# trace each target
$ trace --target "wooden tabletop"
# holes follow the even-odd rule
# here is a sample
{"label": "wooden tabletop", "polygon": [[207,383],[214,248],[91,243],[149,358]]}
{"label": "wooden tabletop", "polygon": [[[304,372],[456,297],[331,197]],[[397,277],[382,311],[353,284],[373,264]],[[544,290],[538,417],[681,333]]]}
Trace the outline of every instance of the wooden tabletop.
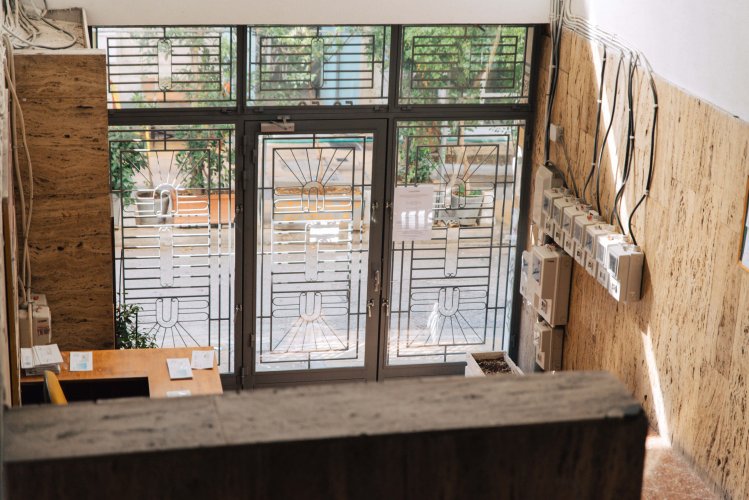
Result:
{"label": "wooden tabletop", "polygon": [[[213,347],[195,347],[193,348],[131,349],[93,351],[93,371],[69,372],[69,351],[62,351],[63,363],[58,377],[61,381],[148,378],[150,398],[166,398],[169,391],[189,390],[191,396],[200,395],[223,394],[218,367],[215,360],[213,368],[209,370],[193,370],[193,379],[170,380],[166,360],[170,358],[185,358],[192,359],[192,350],[213,350]],[[23,376],[21,383],[40,382],[44,379],[40,376]]]}

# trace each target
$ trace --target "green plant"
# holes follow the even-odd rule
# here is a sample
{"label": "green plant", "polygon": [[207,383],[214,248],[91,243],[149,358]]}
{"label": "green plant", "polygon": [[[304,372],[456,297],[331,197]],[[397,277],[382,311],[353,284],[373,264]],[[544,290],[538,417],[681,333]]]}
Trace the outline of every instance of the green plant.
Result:
{"label": "green plant", "polygon": [[417,184],[430,182],[431,178],[432,172],[438,168],[439,164],[433,157],[432,153],[428,147],[417,147],[413,145],[409,161],[404,157],[407,152],[401,149],[402,163],[406,163],[399,173],[399,181],[408,184]]}
{"label": "green plant", "polygon": [[135,188],[135,175],[139,172],[146,170],[148,167],[148,160],[141,148],[144,147],[142,143],[132,140],[124,140],[117,134],[110,134],[110,140],[109,144],[110,154],[110,179],[112,191],[118,194],[125,204],[132,202],[132,195]]}
{"label": "green plant", "polygon": [[150,335],[146,333],[140,333],[138,329],[138,313],[143,309],[139,306],[134,304],[118,304],[115,311],[115,344],[117,349],[130,349],[153,348],[158,347],[155,340],[155,335]]}

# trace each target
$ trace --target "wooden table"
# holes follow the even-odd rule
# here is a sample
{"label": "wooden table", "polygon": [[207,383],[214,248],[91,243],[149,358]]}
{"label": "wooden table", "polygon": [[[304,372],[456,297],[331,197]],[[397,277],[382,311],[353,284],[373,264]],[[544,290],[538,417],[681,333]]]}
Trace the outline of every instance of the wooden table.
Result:
{"label": "wooden table", "polygon": [[[63,362],[58,378],[61,382],[74,381],[111,381],[131,379],[147,379],[150,398],[166,398],[168,392],[174,391],[189,390],[191,396],[201,395],[222,394],[222,387],[218,367],[215,360],[213,368],[209,370],[193,370],[193,379],[170,380],[166,360],[170,358],[192,358],[192,350],[213,350],[213,347],[196,347],[194,348],[133,349],[127,350],[107,350],[93,351],[93,371],[69,372],[69,351],[62,352]],[[21,384],[31,384],[43,382],[43,376],[22,376]]]}

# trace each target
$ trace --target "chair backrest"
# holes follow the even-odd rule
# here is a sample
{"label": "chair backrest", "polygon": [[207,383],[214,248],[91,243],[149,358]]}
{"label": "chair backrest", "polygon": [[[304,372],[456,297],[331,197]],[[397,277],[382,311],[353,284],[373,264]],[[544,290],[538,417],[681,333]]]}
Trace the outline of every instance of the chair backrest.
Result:
{"label": "chair backrest", "polygon": [[67,405],[68,403],[58,379],[56,375],[51,371],[45,369],[44,374],[45,390],[52,404],[61,405]]}

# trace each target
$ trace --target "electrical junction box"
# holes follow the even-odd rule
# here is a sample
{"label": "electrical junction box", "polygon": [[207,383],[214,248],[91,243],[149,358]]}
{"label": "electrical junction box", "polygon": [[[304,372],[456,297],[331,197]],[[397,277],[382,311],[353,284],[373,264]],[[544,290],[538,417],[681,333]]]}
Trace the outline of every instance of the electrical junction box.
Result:
{"label": "electrical junction box", "polygon": [[538,227],[543,228],[545,223],[545,216],[543,208],[543,197],[546,190],[563,186],[563,180],[549,168],[545,166],[540,166],[537,170],[534,177],[534,188],[533,203],[532,220]]}
{"label": "electrical junction box", "polygon": [[51,316],[49,307],[46,304],[46,298],[42,294],[39,302],[29,302],[28,308],[32,310],[32,315],[31,324],[29,324],[29,309],[19,309],[19,332],[21,347],[27,348],[39,345],[46,345],[52,343],[51,334]]}
{"label": "electrical junction box", "polygon": [[568,191],[563,188],[553,188],[543,192],[543,199],[542,210],[544,218],[544,232],[553,238],[554,230],[554,221],[553,217],[554,201],[559,198],[562,198],[568,195]]}
{"label": "electrical junction box", "polygon": [[574,250],[575,244],[573,236],[574,220],[577,217],[583,217],[587,215],[590,210],[590,206],[580,203],[564,208],[562,217],[561,232],[562,230],[563,248],[566,253],[574,257]]}
{"label": "electrical junction box", "polygon": [[638,246],[628,244],[617,244],[608,248],[608,271],[609,275],[608,286],[608,291],[617,301],[626,303],[640,300],[641,296],[641,287],[644,259],[644,255]]}
{"label": "electrical junction box", "polygon": [[585,268],[588,273],[595,278],[597,273],[596,246],[598,237],[602,235],[613,234],[617,234],[613,225],[602,223],[598,223],[596,224],[590,225],[585,228],[585,238],[583,244],[585,255]]}
{"label": "electrical junction box", "polygon": [[598,236],[596,246],[596,254],[597,270],[596,279],[602,286],[608,290],[609,281],[608,258],[608,250],[615,245],[625,243],[625,235],[618,233],[614,234],[606,234]]}
{"label": "electrical junction box", "polygon": [[552,326],[564,325],[567,321],[571,273],[571,257],[565,254],[563,250],[553,245],[532,247],[529,281],[535,289],[532,303],[535,310]]}
{"label": "electrical junction box", "polygon": [[590,210],[584,217],[580,216],[575,218],[572,223],[573,227],[574,257],[577,262],[584,268],[586,264],[585,240],[587,227],[593,225],[602,223],[600,216],[596,211]]}
{"label": "electrical junction box", "polygon": [[562,328],[553,328],[545,322],[541,321],[534,324],[533,337],[534,341],[536,364],[545,371],[556,371],[562,369],[562,359],[564,332]]}
{"label": "electrical junction box", "polygon": [[536,281],[529,278],[530,269],[532,262],[532,253],[528,251],[523,251],[521,258],[520,287],[520,293],[522,297],[532,304],[536,289]]}
{"label": "electrical junction box", "polygon": [[574,206],[581,201],[573,196],[569,196],[555,199],[553,205],[552,212],[554,220],[554,230],[553,237],[556,243],[562,248],[564,243],[563,228],[563,218],[564,210],[568,207]]}

